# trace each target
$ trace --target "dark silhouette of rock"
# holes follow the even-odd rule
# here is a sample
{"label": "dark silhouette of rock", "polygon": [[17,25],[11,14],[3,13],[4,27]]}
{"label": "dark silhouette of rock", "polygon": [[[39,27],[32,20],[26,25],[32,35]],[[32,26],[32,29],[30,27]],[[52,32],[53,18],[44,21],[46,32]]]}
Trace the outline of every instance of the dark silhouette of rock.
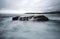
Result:
{"label": "dark silhouette of rock", "polygon": [[24,21],[28,21],[28,17],[20,17],[19,20]]}
{"label": "dark silhouette of rock", "polygon": [[34,16],[34,21],[48,21],[49,20],[46,16],[42,15],[38,16]]}
{"label": "dark silhouette of rock", "polygon": [[13,17],[12,20],[18,20],[19,16],[15,16],[17,17]]}
{"label": "dark silhouette of rock", "polygon": [[32,16],[27,16],[25,17],[20,17],[19,20],[24,21],[29,21],[30,18],[31,20]]}
{"label": "dark silhouette of rock", "polygon": [[[43,15],[40,15],[40,16],[26,16],[26,17],[24,16],[24,17],[22,17],[21,16],[19,17],[19,16],[13,17],[12,20],[29,21],[32,19],[32,21],[47,21],[50,20],[46,16]],[[33,19],[32,18],[33,18]]]}

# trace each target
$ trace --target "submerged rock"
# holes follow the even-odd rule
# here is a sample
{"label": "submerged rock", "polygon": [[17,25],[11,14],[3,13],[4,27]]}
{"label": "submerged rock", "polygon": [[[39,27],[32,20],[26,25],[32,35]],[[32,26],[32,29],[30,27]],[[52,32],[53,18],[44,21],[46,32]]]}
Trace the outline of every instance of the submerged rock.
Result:
{"label": "submerged rock", "polygon": [[46,16],[42,15],[38,15],[40,16],[29,16],[23,17],[19,16],[21,17],[17,16],[12,18],[12,20],[16,20],[25,21],[31,21],[29,20],[34,21],[48,21],[49,20]]}

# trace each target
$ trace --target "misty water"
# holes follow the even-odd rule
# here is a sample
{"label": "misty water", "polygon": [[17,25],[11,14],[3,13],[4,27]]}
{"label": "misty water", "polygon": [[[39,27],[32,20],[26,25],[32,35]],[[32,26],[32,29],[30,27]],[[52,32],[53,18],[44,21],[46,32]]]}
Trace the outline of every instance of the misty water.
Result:
{"label": "misty water", "polygon": [[[12,21],[12,17],[4,18],[0,18],[0,39],[60,39],[60,15],[56,14],[52,15],[53,14],[48,15],[48,14],[44,16],[48,17],[50,20],[49,21],[41,22],[34,21],[36,22],[32,21],[22,21],[16,20],[18,21]],[[35,13],[35,15],[36,15],[36,14]]]}

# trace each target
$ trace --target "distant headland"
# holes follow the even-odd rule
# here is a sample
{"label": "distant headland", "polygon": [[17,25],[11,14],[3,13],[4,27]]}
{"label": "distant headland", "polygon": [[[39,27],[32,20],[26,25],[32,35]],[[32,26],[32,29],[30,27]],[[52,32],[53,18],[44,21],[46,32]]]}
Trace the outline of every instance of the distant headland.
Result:
{"label": "distant headland", "polygon": [[42,12],[44,13],[36,12],[28,12],[24,14],[60,14],[60,11],[53,11],[51,12]]}

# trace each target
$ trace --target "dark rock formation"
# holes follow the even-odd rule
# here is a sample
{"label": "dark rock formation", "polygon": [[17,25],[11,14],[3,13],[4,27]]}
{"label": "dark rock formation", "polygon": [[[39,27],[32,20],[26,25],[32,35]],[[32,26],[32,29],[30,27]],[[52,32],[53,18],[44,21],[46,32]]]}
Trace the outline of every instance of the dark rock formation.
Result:
{"label": "dark rock formation", "polygon": [[[40,15],[40,16],[26,16],[26,17],[24,16],[24,17],[19,17],[19,16],[13,17],[12,20],[29,21],[32,19],[32,21],[48,21],[49,19],[43,15]],[[33,18],[33,19],[32,18]]]}
{"label": "dark rock formation", "polygon": [[34,16],[34,21],[48,21],[49,20],[46,16],[42,15],[38,16]]}
{"label": "dark rock formation", "polygon": [[32,16],[28,16],[26,17],[20,17],[19,20],[24,21],[29,21],[30,18],[31,20]]}
{"label": "dark rock formation", "polygon": [[15,16],[17,17],[13,17],[12,20],[18,20],[19,16]]}
{"label": "dark rock formation", "polygon": [[22,21],[28,21],[28,17],[20,17],[19,20]]}

